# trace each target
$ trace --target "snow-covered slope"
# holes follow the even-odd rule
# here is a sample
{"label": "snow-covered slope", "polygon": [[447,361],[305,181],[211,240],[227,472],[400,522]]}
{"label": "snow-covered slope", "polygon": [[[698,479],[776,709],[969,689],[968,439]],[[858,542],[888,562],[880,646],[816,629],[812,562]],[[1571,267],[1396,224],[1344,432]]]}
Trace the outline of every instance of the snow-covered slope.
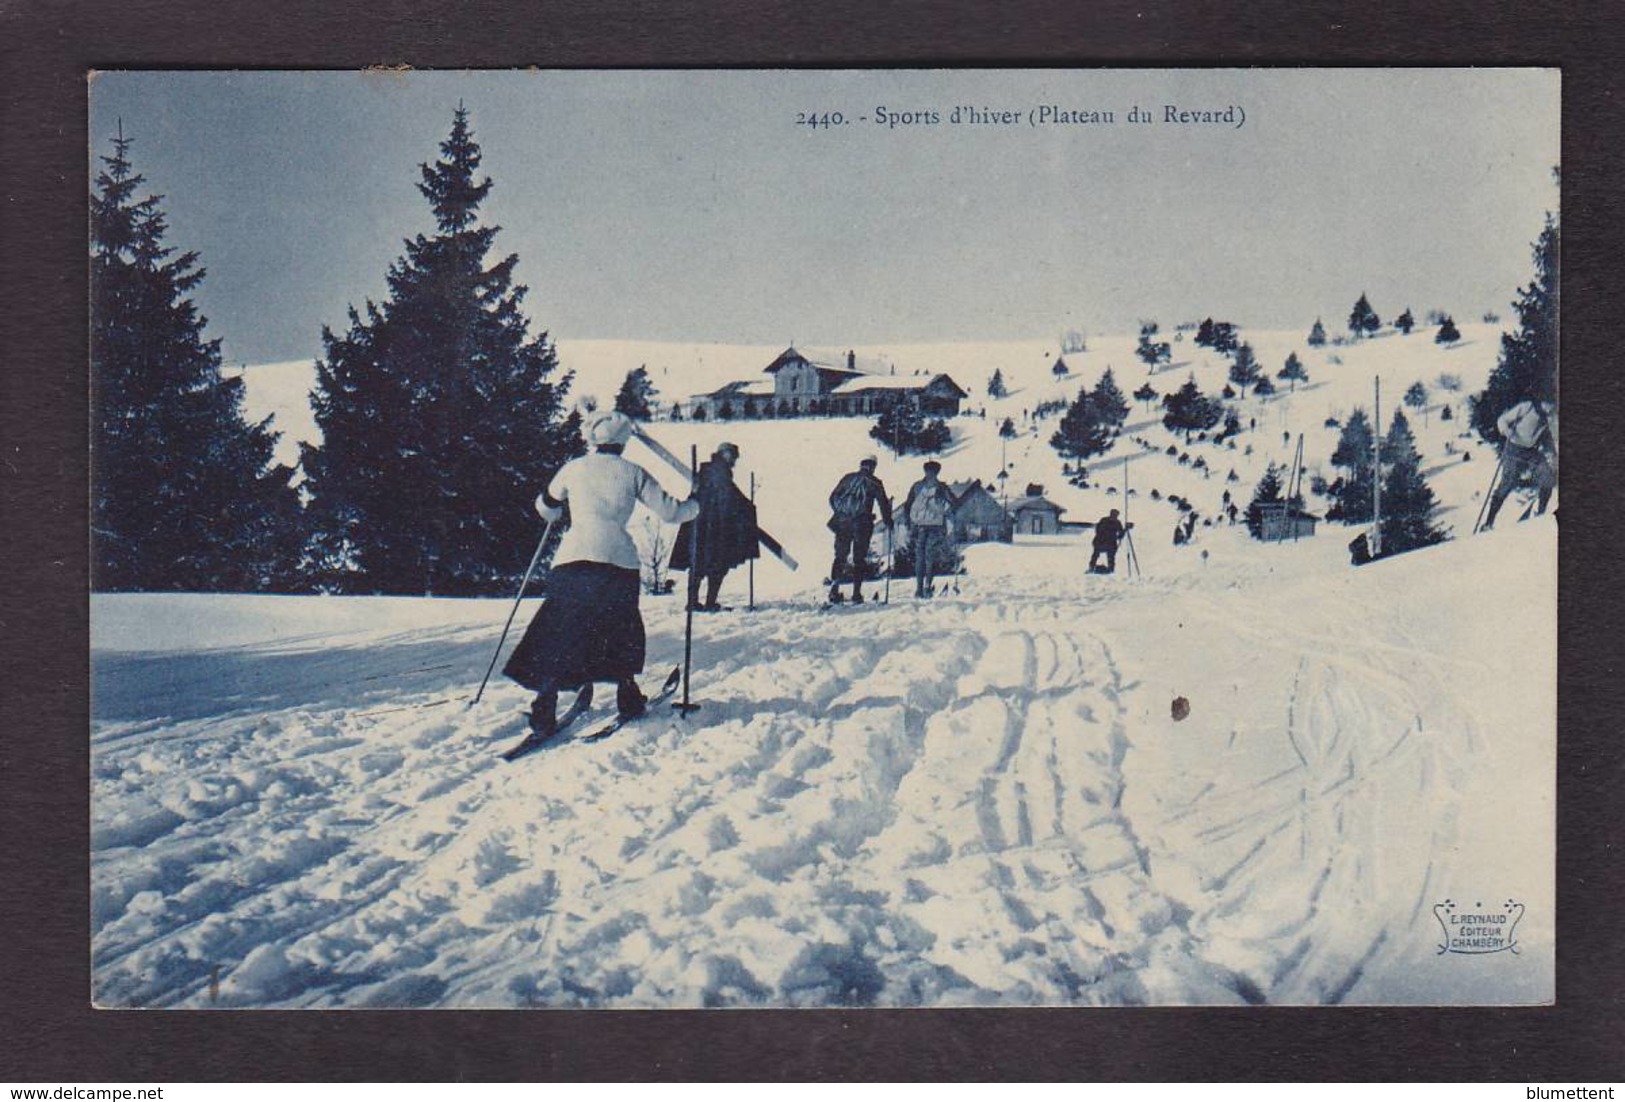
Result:
{"label": "snow-covered slope", "polygon": [[[501,681],[468,708],[505,609],[500,601],[138,596],[93,598],[93,940],[95,1000],[103,1006],[507,1006],[900,1005],[1541,1001],[1552,997],[1555,524],[1546,519],[1350,571],[1329,539],[1265,547],[1234,538],[1202,565],[1133,580],[1082,577],[1066,539],[981,549],[959,596],[828,613],[799,597],[698,621],[695,716],[658,716],[597,745],[565,744],[508,766],[494,752],[519,734],[524,692]],[[1434,905],[1469,897],[1523,902],[1518,954],[1442,954]],[[680,660],[682,621],[675,603],[648,602],[652,673]]]}
{"label": "snow-covered slope", "polygon": [[[957,592],[920,604],[899,584],[888,607],[822,611],[828,490],[869,451],[895,496],[919,475],[919,457],[892,458],[858,418],[712,423],[655,421],[650,430],[679,456],[735,441],[742,486],[755,476],[761,520],[804,564],[799,574],[763,558],[755,572],[758,608],[698,619],[694,718],[656,717],[597,745],[565,744],[509,766],[495,752],[520,736],[526,693],[499,679],[468,708],[509,607],[503,601],[169,595],[93,597],[93,941],[95,998],[103,1005],[368,1006],[965,1005],[1091,1003],[1543,1002],[1552,990],[1556,524],[1546,519],[1467,539],[1493,469],[1493,453],[1465,433],[1466,400],[1495,364],[1497,327],[1466,326],[1461,344],[1438,347],[1429,330],[1310,350],[1299,333],[1243,333],[1271,376],[1295,350],[1311,376],[1296,392],[1235,403],[1247,429],[1229,445],[1177,440],[1141,402],[1084,489],[1067,484],[1037,405],[1074,396],[1111,365],[1122,390],[1222,389],[1230,361],[1177,340],[1172,364],[1148,374],[1129,336],[1097,336],[1057,379],[1053,343],[901,345],[854,350],[901,373],[946,371],[972,393],[943,458],[945,478],[995,480],[1004,462],[1012,498],[1035,482],[1076,521],[1126,509],[1143,577],[1087,577],[1087,540],[1072,533],[969,547]],[[1327,475],[1339,419],[1371,401],[1380,374],[1384,423],[1414,381],[1431,391],[1426,411],[1408,411],[1452,543],[1352,570],[1339,524],[1292,544],[1262,545],[1221,519],[1225,490],[1244,508],[1267,462],[1287,463],[1302,432],[1307,471]],[[562,340],[575,391],[607,406],[627,371],[645,364],[666,401],[757,374],[782,348]],[[311,364],[246,368],[249,414],[275,417],[287,461],[316,433],[305,403]],[[1447,905],[1523,904],[1516,953],[1440,953]],[[680,660],[683,618],[673,598],[644,598],[653,678]],[[1171,545],[1177,494],[1207,520],[1191,546]],[[635,445],[629,452],[679,492],[684,480]],[[743,570],[723,597],[745,604]],[[995,368],[1011,393],[985,396]],[[641,541],[673,533],[634,522]]]}

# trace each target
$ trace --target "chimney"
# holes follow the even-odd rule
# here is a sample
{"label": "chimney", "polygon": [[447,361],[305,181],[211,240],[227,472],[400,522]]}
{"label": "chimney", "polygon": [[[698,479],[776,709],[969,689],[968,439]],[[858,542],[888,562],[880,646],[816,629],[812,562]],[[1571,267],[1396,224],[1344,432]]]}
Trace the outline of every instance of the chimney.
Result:
{"label": "chimney", "polygon": [[847,369],[850,371],[855,371],[855,354],[853,350],[849,350],[847,356]]}

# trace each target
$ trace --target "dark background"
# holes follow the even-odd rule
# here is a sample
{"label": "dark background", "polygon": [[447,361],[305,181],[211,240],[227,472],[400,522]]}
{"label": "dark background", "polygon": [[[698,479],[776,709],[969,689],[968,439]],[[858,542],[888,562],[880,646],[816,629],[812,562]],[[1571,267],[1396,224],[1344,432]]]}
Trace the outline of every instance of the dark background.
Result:
{"label": "dark background", "polygon": [[[851,0],[657,3],[641,0],[320,3],[316,0],[13,1],[0,7],[0,579],[0,1081],[32,1083],[270,1080],[861,1079],[1619,1080],[1625,1070],[1625,888],[1621,875],[1621,554],[1619,549],[1621,365],[1620,162],[1625,56],[1618,6],[1572,3],[1062,3],[894,3],[879,11]],[[341,68],[404,63],[418,68],[716,66],[1544,65],[1563,68],[1564,470],[1560,567],[1558,1001],[1554,1008],[1492,1009],[510,1012],[110,1012],[90,1009],[88,935],[86,292],[86,71],[93,68]],[[1517,647],[1519,594],[1485,594],[1507,609],[1506,646]]]}

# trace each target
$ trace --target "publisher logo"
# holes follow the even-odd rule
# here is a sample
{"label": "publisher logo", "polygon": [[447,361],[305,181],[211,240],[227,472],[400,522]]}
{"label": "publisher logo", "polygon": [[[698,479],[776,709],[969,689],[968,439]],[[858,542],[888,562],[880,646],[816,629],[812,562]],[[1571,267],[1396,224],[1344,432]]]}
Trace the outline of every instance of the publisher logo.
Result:
{"label": "publisher logo", "polygon": [[1441,927],[1444,939],[1438,947],[1439,954],[1450,953],[1478,955],[1506,952],[1519,953],[1515,930],[1526,909],[1523,904],[1509,898],[1499,905],[1486,906],[1479,900],[1470,905],[1447,899],[1433,907],[1433,912]]}

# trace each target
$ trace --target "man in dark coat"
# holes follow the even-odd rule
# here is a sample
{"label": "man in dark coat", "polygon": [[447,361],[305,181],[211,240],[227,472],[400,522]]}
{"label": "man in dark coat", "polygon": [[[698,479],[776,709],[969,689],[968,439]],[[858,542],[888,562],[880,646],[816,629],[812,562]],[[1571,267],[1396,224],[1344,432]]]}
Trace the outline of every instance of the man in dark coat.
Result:
{"label": "man in dark coat", "polygon": [[[1096,523],[1093,538],[1092,553],[1089,565],[1089,573],[1115,573],[1115,557],[1120,542],[1126,530],[1119,518],[1119,510],[1112,508],[1108,516],[1100,518]],[[1098,561],[1103,553],[1107,561],[1103,570],[1098,568]]]}
{"label": "man in dark coat", "polygon": [[[702,611],[719,611],[719,588],[729,570],[759,555],[756,507],[733,482],[733,471],[740,454],[736,445],[723,442],[697,472],[693,491],[700,505],[699,517],[680,528],[670,561],[671,569],[688,570],[688,599],[690,606]],[[706,581],[707,592],[703,605],[698,601],[701,578]],[[695,554],[691,562],[691,546]]]}
{"label": "man in dark coat", "polygon": [[844,475],[828,498],[833,515],[827,525],[834,534],[834,558],[831,566],[829,600],[838,604],[842,599],[839,587],[842,573],[849,568],[853,603],[863,602],[861,585],[874,525],[873,510],[878,504],[883,525],[890,530],[893,521],[890,501],[882,483],[874,474],[879,461],[872,454],[861,461],[858,470]]}

